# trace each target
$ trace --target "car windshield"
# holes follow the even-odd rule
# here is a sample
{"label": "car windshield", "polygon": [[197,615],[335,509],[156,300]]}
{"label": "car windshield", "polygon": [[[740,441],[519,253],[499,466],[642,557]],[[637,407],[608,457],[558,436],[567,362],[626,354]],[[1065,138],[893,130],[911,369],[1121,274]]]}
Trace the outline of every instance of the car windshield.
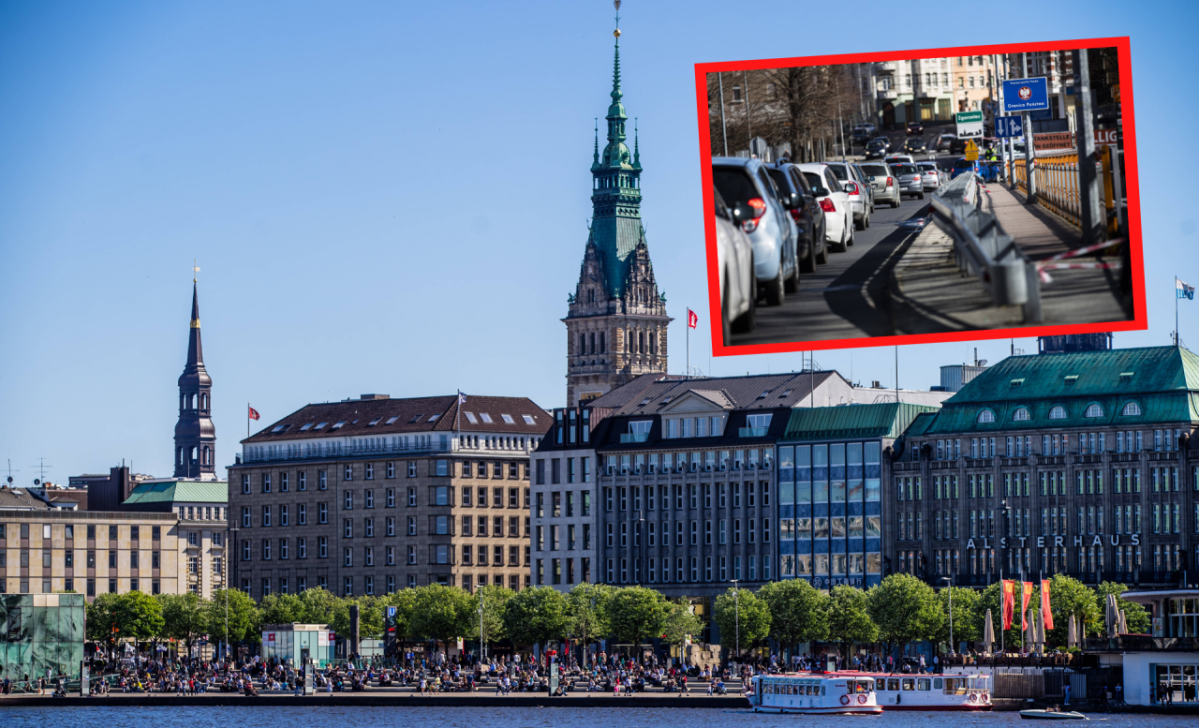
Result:
{"label": "car windshield", "polygon": [[886,167],[882,165],[862,165],[862,169],[865,174],[875,177],[887,176],[888,173]]}
{"label": "car windshield", "polygon": [[746,205],[750,199],[762,197],[744,167],[729,167],[713,166],[713,181],[715,188],[719,190],[726,203],[731,206]]}
{"label": "car windshield", "polygon": [[973,167],[974,163],[967,159],[963,158],[956,161],[955,168],[969,168]]}
{"label": "car windshield", "polygon": [[790,185],[785,173],[781,170],[774,168],[767,168],[767,171],[770,177],[780,191],[785,195],[790,192]]}
{"label": "car windshield", "polygon": [[886,142],[875,140],[868,143],[868,148],[876,148],[880,147],[885,146]]}
{"label": "car windshield", "polygon": [[896,174],[903,175],[918,174],[919,172],[915,165],[909,164],[904,164],[900,164],[892,165],[892,169]]}
{"label": "car windshield", "polygon": [[841,182],[847,180],[847,173],[844,165],[829,164],[828,167]]}
{"label": "car windshield", "polygon": [[936,171],[937,168],[935,163],[921,163],[917,165],[921,168],[931,171]]}

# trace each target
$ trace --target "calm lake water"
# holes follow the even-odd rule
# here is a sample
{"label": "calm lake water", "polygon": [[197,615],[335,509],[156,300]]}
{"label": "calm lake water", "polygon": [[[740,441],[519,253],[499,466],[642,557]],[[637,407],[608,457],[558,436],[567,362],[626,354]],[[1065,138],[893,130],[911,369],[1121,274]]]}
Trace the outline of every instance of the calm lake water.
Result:
{"label": "calm lake water", "polygon": [[[56,708],[0,709],[0,726],[7,728],[49,728],[56,725],[74,728],[228,728],[245,724],[257,728],[294,728],[298,726],[327,726],[331,728],[422,728],[551,728],[601,724],[606,728],[646,728],[725,728],[786,726],[792,728],[811,723],[822,724],[845,720],[837,716],[780,716],[714,709],[602,708],[458,708],[447,702],[446,708],[392,707],[240,708],[236,707],[124,708]],[[1002,712],[969,714],[896,712],[856,718],[863,723],[891,728],[988,728],[997,726],[1012,728],[1021,722],[1016,712]],[[1194,728],[1199,722],[1194,716],[1096,715],[1087,725],[1106,728]]]}

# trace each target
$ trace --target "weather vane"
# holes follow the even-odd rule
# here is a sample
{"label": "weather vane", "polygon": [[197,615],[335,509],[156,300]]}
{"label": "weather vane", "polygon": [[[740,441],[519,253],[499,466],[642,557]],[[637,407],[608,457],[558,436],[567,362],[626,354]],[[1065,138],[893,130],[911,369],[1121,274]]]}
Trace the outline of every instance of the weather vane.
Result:
{"label": "weather vane", "polygon": [[192,266],[193,274],[193,283],[197,282],[198,275],[197,275],[200,270],[197,263],[196,259],[193,259],[193,268]]}
{"label": "weather vane", "polygon": [[621,34],[619,27],[619,11],[621,4],[621,0],[614,0],[614,6],[616,10],[616,28],[614,32],[614,36],[619,38]]}

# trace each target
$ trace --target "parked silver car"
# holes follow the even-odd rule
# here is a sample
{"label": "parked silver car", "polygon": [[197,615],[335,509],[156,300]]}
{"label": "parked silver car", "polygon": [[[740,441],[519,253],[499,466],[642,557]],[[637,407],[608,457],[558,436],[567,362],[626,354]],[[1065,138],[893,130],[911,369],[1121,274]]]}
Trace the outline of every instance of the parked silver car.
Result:
{"label": "parked silver car", "polygon": [[875,195],[876,202],[888,204],[892,208],[899,207],[902,197],[898,181],[887,164],[880,162],[865,162],[860,165],[863,171],[867,175]]}
{"label": "parked silver car", "polygon": [[923,172],[913,163],[898,163],[889,165],[896,176],[899,183],[901,195],[911,195],[924,200],[924,183]]}
{"label": "parked silver car", "polygon": [[752,216],[744,221],[743,227],[753,245],[755,269],[758,283],[767,305],[782,305],[786,292],[797,290],[800,278],[800,268],[797,255],[796,226],[788,212],[794,201],[781,199],[761,160],[736,157],[714,157],[713,162],[713,183],[728,205],[745,207],[752,210]]}
{"label": "parked silver car", "polygon": [[870,221],[870,216],[873,211],[873,195],[864,176],[860,174],[853,164],[841,162],[825,162],[827,166],[841,183],[848,197],[853,214],[853,221],[855,229],[862,230],[869,227]]}
{"label": "parked silver car", "polygon": [[757,291],[757,282],[754,270],[753,246],[743,227],[744,221],[753,215],[746,207],[736,207],[730,211],[718,190],[714,190],[714,197],[718,266],[720,282],[721,307],[724,345],[729,345],[732,332],[751,332],[755,326],[755,302]]}
{"label": "parked silver car", "polygon": [[941,180],[941,173],[935,162],[918,162],[916,166],[921,170],[923,178],[923,186],[925,191],[934,191],[940,186]]}

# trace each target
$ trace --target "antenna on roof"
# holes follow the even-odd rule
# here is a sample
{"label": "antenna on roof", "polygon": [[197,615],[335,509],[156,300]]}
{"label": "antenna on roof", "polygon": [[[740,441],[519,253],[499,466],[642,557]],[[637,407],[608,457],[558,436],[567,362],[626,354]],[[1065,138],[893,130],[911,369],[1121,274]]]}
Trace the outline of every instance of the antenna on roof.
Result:
{"label": "antenna on roof", "polygon": [[39,459],[39,464],[31,466],[30,467],[38,468],[40,476],[38,480],[41,482],[45,482],[45,470],[53,467],[54,466],[44,464],[44,457]]}

